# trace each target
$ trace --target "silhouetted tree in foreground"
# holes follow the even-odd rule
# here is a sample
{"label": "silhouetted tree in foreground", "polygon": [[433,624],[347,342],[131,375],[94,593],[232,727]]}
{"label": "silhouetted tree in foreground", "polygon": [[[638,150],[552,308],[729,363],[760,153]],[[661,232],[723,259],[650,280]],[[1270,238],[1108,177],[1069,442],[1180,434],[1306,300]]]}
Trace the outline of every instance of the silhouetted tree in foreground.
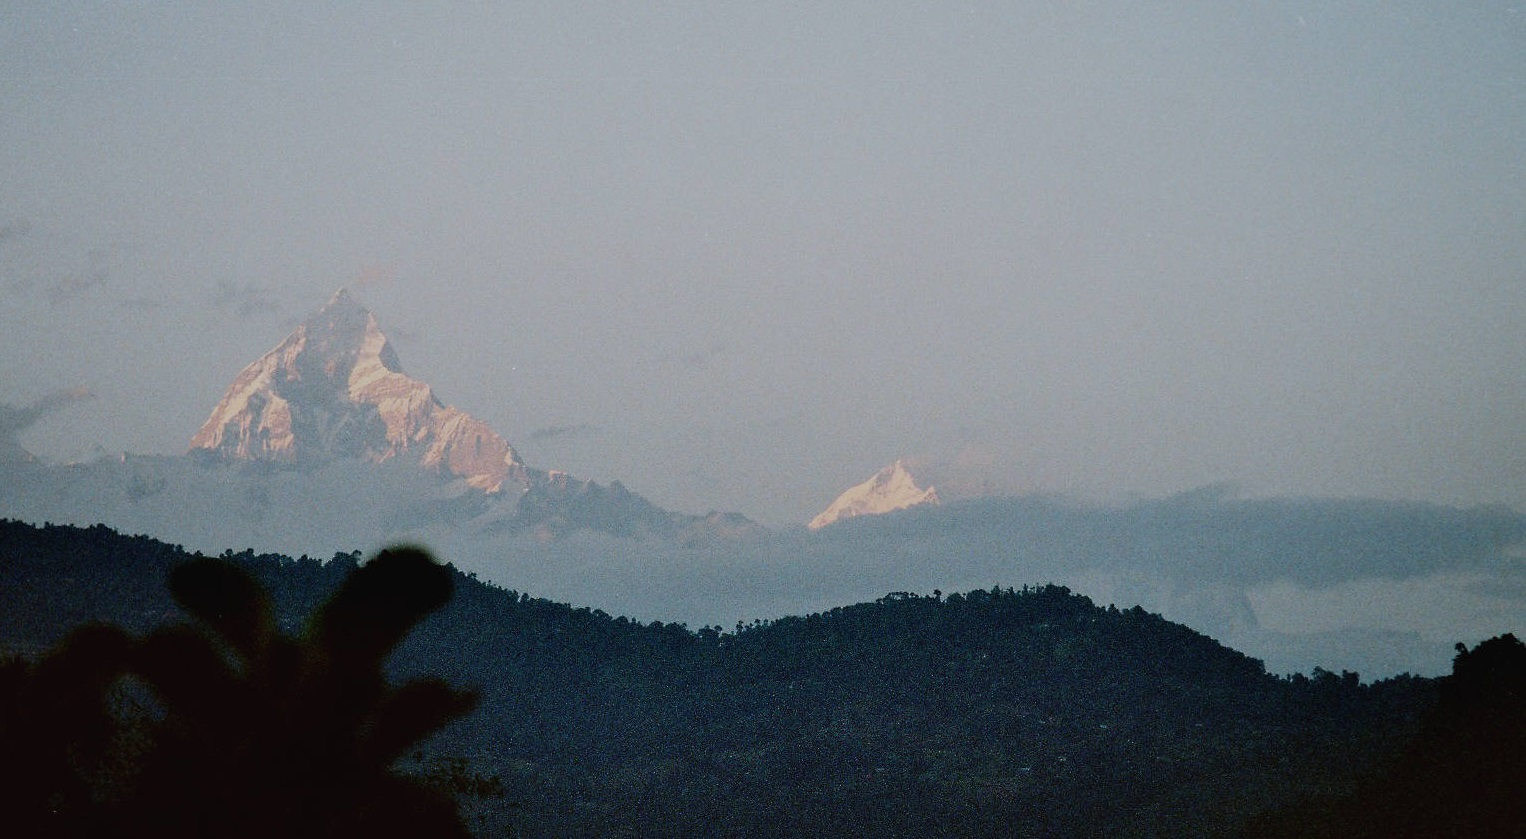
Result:
{"label": "silhouetted tree in foreground", "polygon": [[450,571],[419,549],[389,549],[355,570],[311,619],[299,639],[277,632],[269,595],[247,572],[226,560],[196,559],[171,571],[170,593],[197,622],[162,628],[137,641],[112,626],[82,628],[34,664],[15,660],[0,666],[0,757],[13,775],[0,790],[0,829],[10,835],[289,836],[466,836],[452,800],[438,789],[393,771],[392,765],[418,741],[474,708],[477,697],[430,678],[389,686],[382,670],[387,655],[425,615],[446,603],[453,593]]}
{"label": "silhouetted tree in foreground", "polygon": [[1486,640],[1471,650],[1458,643],[1451,676],[1442,682],[1439,701],[1418,739],[1374,796],[1374,823],[1365,835],[1387,837],[1526,837],[1526,646],[1511,633]]}
{"label": "silhouetted tree in foreground", "polygon": [[123,740],[123,730],[111,703],[111,687],[126,673],[132,642],[126,633],[113,627],[93,626],[79,630],[34,664],[17,657],[0,664],[0,784],[0,832],[20,836],[86,835],[101,824],[101,800],[109,797],[120,778],[112,766]]}
{"label": "silhouetted tree in foreground", "polygon": [[1312,802],[1262,821],[1248,836],[1357,839],[1439,838],[1510,839],[1526,836],[1526,645],[1510,633],[1483,641],[1471,650],[1459,643],[1451,675],[1442,680],[1437,704],[1427,713],[1417,737],[1389,768],[1351,796],[1336,801]]}

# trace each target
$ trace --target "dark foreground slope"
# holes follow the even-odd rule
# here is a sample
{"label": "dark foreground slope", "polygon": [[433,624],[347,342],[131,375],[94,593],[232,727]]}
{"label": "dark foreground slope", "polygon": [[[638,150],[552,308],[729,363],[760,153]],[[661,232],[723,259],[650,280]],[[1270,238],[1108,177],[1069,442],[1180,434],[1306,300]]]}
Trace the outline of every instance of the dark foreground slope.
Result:
{"label": "dark foreground slope", "polygon": [[[1055,586],[924,596],[897,593],[874,602],[723,631],[637,623],[497,589],[457,574],[454,601],[424,622],[393,658],[394,676],[429,673],[482,691],[479,710],[432,741],[431,752],[465,758],[475,772],[502,777],[506,796],[470,803],[480,831],[536,836],[1234,836],[1255,820],[1263,831],[1284,823],[1268,817],[1301,802],[1338,800],[1403,753],[1436,695],[1436,681],[1402,678],[1364,687],[1352,673],[1285,680],[1267,675],[1260,663],[1140,609],[1114,610]],[[162,584],[169,567],[189,557],[175,547],[110,531],[0,523],[0,641],[15,651],[37,652],[86,620],[107,620],[137,633],[179,617]],[[324,561],[229,553],[273,591],[279,620],[292,632],[359,560],[345,554]]]}

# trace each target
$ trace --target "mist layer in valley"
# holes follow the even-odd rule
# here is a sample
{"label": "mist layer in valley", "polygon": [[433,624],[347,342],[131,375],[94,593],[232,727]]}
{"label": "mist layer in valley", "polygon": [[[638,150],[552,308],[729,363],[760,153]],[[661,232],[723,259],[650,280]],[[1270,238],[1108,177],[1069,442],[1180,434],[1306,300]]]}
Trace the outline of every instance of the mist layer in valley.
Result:
{"label": "mist layer in valley", "polygon": [[180,456],[122,456],[60,467],[22,460],[0,465],[0,516],[38,523],[106,524],[122,532],[145,534],[209,554],[248,549],[321,558],[405,541],[424,544],[463,570],[500,586],[637,619],[723,627],[865,601],[894,591],[931,592],[1050,583],[1065,585],[1101,604],[1141,605],[1264,661],[1273,673],[1354,670],[1366,677],[1445,674],[1456,642],[1472,643],[1526,626],[1526,518],[1511,511],[1370,500],[1242,499],[1217,489],[1121,505],[1087,504],[1050,496],[971,499],[843,521],[821,529],[764,530],[737,516],[682,516],[685,526],[654,529],[638,521],[599,520],[605,528],[569,527],[565,515],[528,523],[512,498],[498,498],[402,462],[339,460],[299,469]]}

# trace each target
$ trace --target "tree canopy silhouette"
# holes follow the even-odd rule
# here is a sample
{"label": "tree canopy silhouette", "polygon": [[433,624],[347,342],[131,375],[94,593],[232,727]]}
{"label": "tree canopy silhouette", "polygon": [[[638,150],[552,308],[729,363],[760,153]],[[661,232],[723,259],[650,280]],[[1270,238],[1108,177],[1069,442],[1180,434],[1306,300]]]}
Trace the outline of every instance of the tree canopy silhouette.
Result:
{"label": "tree canopy silhouette", "polygon": [[113,626],[84,627],[33,664],[14,659],[0,670],[0,746],[20,781],[0,791],[6,815],[21,835],[156,835],[329,837],[377,835],[466,836],[452,800],[438,789],[392,770],[395,762],[422,739],[475,707],[477,695],[428,677],[390,686],[382,669],[389,654],[420,620],[452,596],[451,571],[417,548],[394,548],[355,568],[296,638],[278,632],[269,595],[248,571],[227,560],[198,558],[172,569],[168,581],[173,598],[195,621],[162,627],[138,641]]}

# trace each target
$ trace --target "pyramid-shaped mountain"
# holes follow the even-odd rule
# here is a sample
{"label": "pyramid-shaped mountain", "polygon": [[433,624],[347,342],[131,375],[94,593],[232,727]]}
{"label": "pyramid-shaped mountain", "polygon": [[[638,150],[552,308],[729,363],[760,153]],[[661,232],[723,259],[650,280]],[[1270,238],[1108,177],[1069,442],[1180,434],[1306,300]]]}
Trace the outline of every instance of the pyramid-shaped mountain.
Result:
{"label": "pyramid-shaped mountain", "polygon": [[324,307],[237,376],[190,444],[191,450],[211,450],[233,460],[272,461],[297,464],[348,457],[380,462],[400,457],[415,457],[421,466],[465,480],[471,486],[494,494],[510,487],[523,492],[533,481],[515,450],[486,424],[438,399],[428,384],[406,375],[374,315],[341,288]]}
{"label": "pyramid-shaped mountain", "polygon": [[299,466],[349,461],[411,463],[448,481],[462,481],[475,491],[452,502],[459,515],[468,510],[479,526],[513,530],[533,528],[555,532],[586,528],[621,535],[644,533],[684,536],[735,528],[737,518],[749,528],[755,526],[738,516],[688,516],[662,510],[616,482],[603,486],[559,472],[530,468],[504,438],[480,420],[439,400],[429,385],[404,373],[398,358],[374,315],[342,288],[327,303],[276,346],[240,372],[190,443],[190,454],[210,455],[229,462],[255,462]]}
{"label": "pyramid-shaped mountain", "polygon": [[905,461],[899,459],[865,481],[846,490],[808,524],[809,529],[817,530],[845,519],[867,515],[876,515],[924,505],[938,505],[941,501],[937,489],[932,485],[923,486]]}

